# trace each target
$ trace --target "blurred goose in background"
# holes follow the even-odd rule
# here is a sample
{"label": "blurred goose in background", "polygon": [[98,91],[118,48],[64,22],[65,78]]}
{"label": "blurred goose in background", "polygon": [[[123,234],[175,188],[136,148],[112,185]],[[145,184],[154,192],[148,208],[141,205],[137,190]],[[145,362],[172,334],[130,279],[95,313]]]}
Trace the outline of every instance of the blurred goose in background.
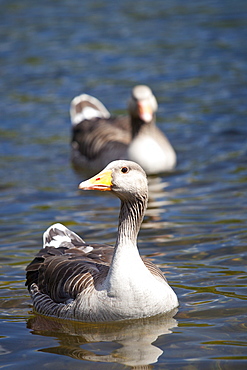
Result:
{"label": "blurred goose in background", "polygon": [[93,244],[84,242],[80,237],[61,224],[53,224],[43,235],[44,246],[27,268],[27,285],[31,295],[35,311],[44,315],[80,321],[110,321],[143,318],[169,312],[178,306],[177,296],[169,285],[160,269],[150,261],[140,257],[137,246],[137,236],[143,219],[148,197],[148,190],[146,174],[137,163],[120,160],[111,163],[102,171],[90,179],[80,183],[79,188],[86,190],[112,191],[121,201],[117,239],[114,247],[102,244]]}
{"label": "blurred goose in background", "polygon": [[109,112],[100,101],[93,97],[85,94],[75,97],[71,103],[70,112],[72,127],[72,161],[77,166],[95,171],[99,171],[107,165],[110,161],[118,159],[126,159],[134,161],[140,164],[147,174],[155,174],[171,170],[176,166],[176,154],[168,139],[156,125],[156,121],[157,101],[150,88],[144,85],[139,85],[134,87],[128,104],[129,116],[122,116],[112,117]]}

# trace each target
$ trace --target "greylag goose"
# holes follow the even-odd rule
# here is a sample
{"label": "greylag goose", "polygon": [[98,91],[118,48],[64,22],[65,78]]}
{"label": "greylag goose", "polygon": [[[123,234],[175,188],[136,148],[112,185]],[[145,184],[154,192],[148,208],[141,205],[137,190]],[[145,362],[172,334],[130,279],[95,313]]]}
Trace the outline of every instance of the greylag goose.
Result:
{"label": "greylag goose", "polygon": [[128,104],[129,116],[123,116],[111,117],[109,112],[100,101],[93,97],[85,94],[75,97],[71,103],[70,112],[72,127],[72,135],[71,150],[72,162],[77,166],[97,171],[105,167],[110,161],[120,159],[127,159],[139,163],[147,174],[155,174],[170,170],[174,168],[176,164],[176,154],[168,139],[156,125],[156,119],[155,114],[157,110],[157,101],[150,88],[144,85],[138,85],[133,88],[131,97]]}
{"label": "greylag goose", "polygon": [[130,161],[118,160],[110,163],[105,169],[95,176],[79,184],[79,189],[90,190],[112,191],[121,201],[117,239],[114,247],[106,245],[86,243],[76,234],[61,224],[54,224],[48,228],[43,237],[44,244],[42,249],[27,267],[27,285],[32,298],[35,311],[44,315],[87,322],[94,321],[112,321],[143,318],[169,312],[178,306],[177,296],[169,285],[160,269],[150,261],[140,257],[137,246],[137,237],[147,204],[148,190],[146,174],[138,164]]}

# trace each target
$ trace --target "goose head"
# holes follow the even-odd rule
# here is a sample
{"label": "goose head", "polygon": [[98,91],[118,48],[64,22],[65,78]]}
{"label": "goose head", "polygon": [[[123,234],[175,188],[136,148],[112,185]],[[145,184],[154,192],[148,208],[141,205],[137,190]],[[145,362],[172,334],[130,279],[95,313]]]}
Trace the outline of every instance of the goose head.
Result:
{"label": "goose head", "polygon": [[151,90],[148,86],[144,85],[138,85],[133,88],[131,97],[129,101],[128,106],[131,117],[138,119],[146,123],[150,122],[152,121],[156,111],[157,111],[158,106],[157,101]]}
{"label": "goose head", "polygon": [[136,163],[131,161],[123,160],[116,160],[107,165],[101,172],[89,179],[80,183],[78,189],[89,190],[112,191],[119,198],[123,201],[134,201],[138,199],[147,199],[148,193],[148,187],[147,178],[145,173],[143,169]]}

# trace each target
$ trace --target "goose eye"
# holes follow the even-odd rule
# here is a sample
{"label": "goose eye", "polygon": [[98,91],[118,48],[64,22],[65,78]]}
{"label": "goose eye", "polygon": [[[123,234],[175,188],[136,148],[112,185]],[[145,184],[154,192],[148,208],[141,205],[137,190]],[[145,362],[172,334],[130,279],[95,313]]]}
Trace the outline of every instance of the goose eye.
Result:
{"label": "goose eye", "polygon": [[122,167],[121,170],[122,173],[127,173],[129,171],[128,167]]}

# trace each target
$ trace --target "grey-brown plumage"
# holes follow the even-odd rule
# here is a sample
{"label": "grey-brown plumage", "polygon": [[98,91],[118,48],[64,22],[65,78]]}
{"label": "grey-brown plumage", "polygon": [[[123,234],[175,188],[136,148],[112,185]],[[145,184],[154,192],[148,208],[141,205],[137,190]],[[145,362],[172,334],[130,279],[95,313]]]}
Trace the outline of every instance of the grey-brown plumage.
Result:
{"label": "grey-brown plumage", "polygon": [[26,283],[33,299],[34,309],[41,314],[63,318],[84,321],[107,321],[146,317],[169,311],[178,306],[177,297],[168,284],[163,274],[158,267],[148,260],[140,257],[136,243],[137,237],[147,204],[147,181],[144,171],[135,163],[127,161],[116,161],[109,164],[102,172],[90,179],[80,184],[81,189],[111,190],[121,199],[121,206],[119,220],[118,233],[115,247],[102,244],[87,244],[77,235],[60,224],[53,224],[44,234],[44,246],[33,260],[27,267],[27,279]]}
{"label": "grey-brown plumage", "polygon": [[71,146],[72,160],[74,164],[81,167],[98,171],[107,165],[110,161],[118,159],[128,159],[139,163],[148,174],[158,173],[170,170],[174,168],[176,164],[176,154],[169,141],[162,131],[156,125],[156,118],[157,102],[150,88],[144,85],[139,85],[134,87],[128,104],[129,116],[122,116],[112,117],[108,111],[99,100],[91,96],[84,94],[76,97],[72,100],[70,111],[72,126],[72,137]]}

